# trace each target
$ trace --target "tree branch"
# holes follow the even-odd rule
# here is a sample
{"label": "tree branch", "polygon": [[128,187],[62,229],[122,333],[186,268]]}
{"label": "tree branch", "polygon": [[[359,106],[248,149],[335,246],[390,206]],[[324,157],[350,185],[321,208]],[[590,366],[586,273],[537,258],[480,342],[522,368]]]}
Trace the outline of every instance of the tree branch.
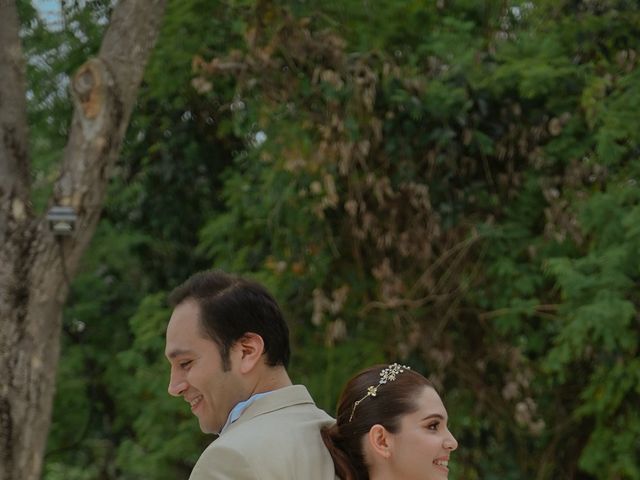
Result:
{"label": "tree branch", "polygon": [[72,277],[79,259],[89,242],[99,218],[108,183],[109,172],[119,153],[146,64],[159,32],[159,27],[165,8],[166,0],[122,0],[112,14],[109,27],[104,36],[99,55],[81,66],[71,80],[71,89],[75,107],[67,145],[65,149],[59,178],[54,187],[54,191],[50,204],[73,206],[78,214],[76,234],[65,243],[65,257],[67,261],[67,270]]}

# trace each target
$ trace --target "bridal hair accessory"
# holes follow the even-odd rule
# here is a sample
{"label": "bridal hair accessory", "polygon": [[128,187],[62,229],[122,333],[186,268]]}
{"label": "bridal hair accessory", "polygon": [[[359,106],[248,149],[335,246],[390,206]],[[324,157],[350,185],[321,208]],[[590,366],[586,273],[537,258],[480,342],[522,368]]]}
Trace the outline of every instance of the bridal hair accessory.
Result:
{"label": "bridal hair accessory", "polygon": [[404,372],[406,370],[410,370],[410,367],[395,363],[391,364],[380,372],[380,379],[377,385],[368,387],[367,392],[363,397],[356,401],[354,403],[351,414],[349,418],[349,423],[352,420],[357,406],[369,396],[376,397],[377,395],[378,388],[382,385],[395,380],[399,374]]}

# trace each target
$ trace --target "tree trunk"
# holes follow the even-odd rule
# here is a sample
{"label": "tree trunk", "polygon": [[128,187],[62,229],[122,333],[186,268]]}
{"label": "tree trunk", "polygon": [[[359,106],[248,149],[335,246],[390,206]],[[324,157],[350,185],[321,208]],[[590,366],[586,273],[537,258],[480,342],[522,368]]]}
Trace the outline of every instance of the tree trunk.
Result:
{"label": "tree trunk", "polygon": [[19,22],[14,1],[0,1],[0,75],[3,85],[0,91],[0,480],[36,480],[40,478],[52,407],[59,350],[62,310],[81,257],[94,234],[106,192],[110,168],[118,156],[147,60],[157,37],[166,0],[122,0],[114,10],[98,56],[87,61],[76,73],[71,82],[74,105],[73,119],[59,174],[49,205],[73,206],[78,216],[75,230],[71,236],[56,237],[50,232],[45,218],[35,216],[30,205],[30,177],[26,107],[25,69],[19,36]]}

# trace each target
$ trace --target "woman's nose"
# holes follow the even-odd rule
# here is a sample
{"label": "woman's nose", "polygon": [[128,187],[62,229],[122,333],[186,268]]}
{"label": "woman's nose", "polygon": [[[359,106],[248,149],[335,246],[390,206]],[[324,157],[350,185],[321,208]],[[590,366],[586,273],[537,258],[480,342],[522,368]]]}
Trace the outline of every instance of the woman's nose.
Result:
{"label": "woman's nose", "polygon": [[449,432],[448,431],[448,436],[444,439],[443,444],[444,448],[448,449],[452,451],[457,449],[458,445],[458,443],[454,436]]}

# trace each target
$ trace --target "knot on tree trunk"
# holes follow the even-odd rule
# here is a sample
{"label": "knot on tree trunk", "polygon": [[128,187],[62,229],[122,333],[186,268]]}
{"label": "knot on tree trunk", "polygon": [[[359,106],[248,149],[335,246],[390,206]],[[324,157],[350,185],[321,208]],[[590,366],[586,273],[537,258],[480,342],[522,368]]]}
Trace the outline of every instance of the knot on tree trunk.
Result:
{"label": "knot on tree trunk", "polygon": [[87,119],[95,119],[104,108],[105,96],[105,90],[111,78],[102,61],[94,57],[82,65],[75,74],[72,81],[72,91],[74,95],[74,99]]}
{"label": "knot on tree trunk", "polygon": [[82,130],[86,139],[91,139],[107,126],[108,120],[113,108],[112,105],[120,99],[114,98],[114,79],[105,63],[99,58],[92,58],[82,65],[73,76],[71,84],[71,90],[78,118],[82,126]]}

